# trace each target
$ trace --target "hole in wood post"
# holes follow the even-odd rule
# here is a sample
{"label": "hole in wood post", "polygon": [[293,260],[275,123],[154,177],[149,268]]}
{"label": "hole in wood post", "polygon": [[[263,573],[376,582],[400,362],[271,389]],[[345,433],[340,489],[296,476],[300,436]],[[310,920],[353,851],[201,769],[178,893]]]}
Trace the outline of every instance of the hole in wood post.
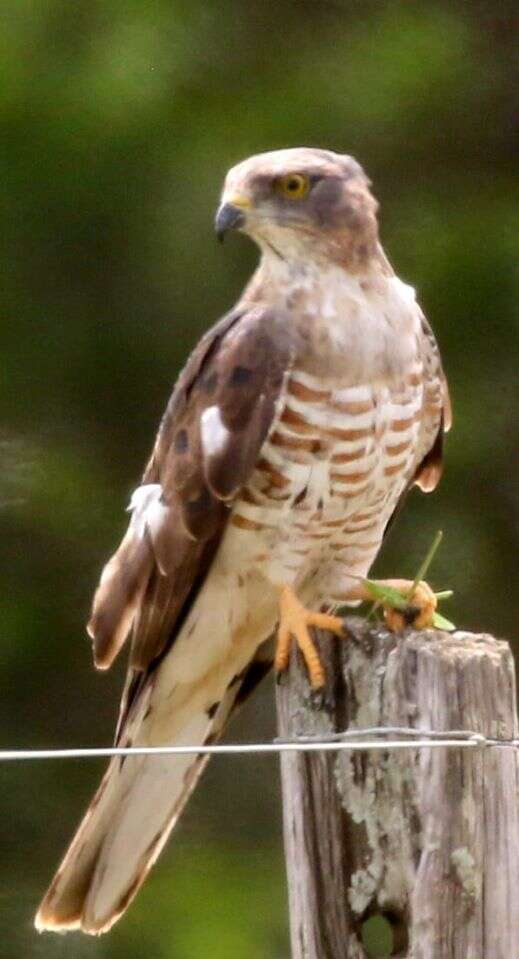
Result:
{"label": "hole in wood post", "polygon": [[393,951],[393,931],[390,923],[383,915],[373,915],[362,923],[361,930],[361,940],[369,959],[382,959],[382,957],[390,957]]}
{"label": "hole in wood post", "polygon": [[388,911],[373,914],[362,923],[360,931],[362,943],[369,959],[384,959],[388,957],[406,954],[408,946],[407,926],[399,915]]}

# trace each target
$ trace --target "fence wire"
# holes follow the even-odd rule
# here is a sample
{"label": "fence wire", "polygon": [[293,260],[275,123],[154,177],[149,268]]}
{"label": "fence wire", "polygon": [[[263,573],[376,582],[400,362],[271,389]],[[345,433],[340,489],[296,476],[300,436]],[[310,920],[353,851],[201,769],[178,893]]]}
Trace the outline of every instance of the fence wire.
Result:
{"label": "fence wire", "polygon": [[277,739],[267,743],[244,743],[191,745],[126,746],[38,749],[0,749],[0,762],[98,758],[103,757],[209,755],[237,755],[327,752],[449,748],[454,749],[519,748],[519,739],[495,739],[471,730],[427,730],[396,726],[353,729],[324,736],[302,736],[292,739]]}

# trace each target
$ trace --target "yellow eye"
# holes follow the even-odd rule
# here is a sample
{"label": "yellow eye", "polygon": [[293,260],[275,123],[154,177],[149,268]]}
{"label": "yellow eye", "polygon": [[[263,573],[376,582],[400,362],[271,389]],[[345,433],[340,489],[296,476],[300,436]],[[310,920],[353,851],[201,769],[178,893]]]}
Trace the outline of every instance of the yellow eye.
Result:
{"label": "yellow eye", "polygon": [[308,177],[302,174],[296,173],[291,173],[278,178],[275,182],[275,187],[276,191],[286,198],[291,199],[301,199],[307,194],[310,186],[310,181]]}

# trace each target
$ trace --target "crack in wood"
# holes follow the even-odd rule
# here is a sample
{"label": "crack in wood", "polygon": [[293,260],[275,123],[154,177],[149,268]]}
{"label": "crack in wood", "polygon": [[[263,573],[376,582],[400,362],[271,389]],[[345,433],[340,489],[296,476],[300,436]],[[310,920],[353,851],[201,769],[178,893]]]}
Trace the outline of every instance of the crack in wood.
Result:
{"label": "crack in wood", "polygon": [[[393,955],[405,959],[508,959],[519,954],[519,912],[514,901],[519,883],[519,779],[517,750],[507,749],[479,750],[418,749],[414,750],[305,755],[281,755],[285,839],[293,959],[368,959],[362,940],[362,924],[371,916],[386,916],[393,928]],[[409,631],[398,640],[385,630],[353,618],[346,622],[352,638],[341,643],[321,634],[318,644],[327,673],[326,709],[320,710],[311,702],[303,663],[293,654],[287,682],[277,689],[279,736],[318,735],[368,726],[403,726],[440,730],[467,728],[491,737],[514,738],[518,730],[513,662],[508,645],[486,635]]]}

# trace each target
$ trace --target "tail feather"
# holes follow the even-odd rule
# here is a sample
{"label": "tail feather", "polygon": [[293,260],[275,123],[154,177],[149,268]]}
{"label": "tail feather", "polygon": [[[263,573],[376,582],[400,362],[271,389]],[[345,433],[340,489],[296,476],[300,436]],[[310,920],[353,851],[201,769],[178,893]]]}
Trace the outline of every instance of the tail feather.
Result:
{"label": "tail feather", "polygon": [[[189,756],[175,757],[147,757],[132,784],[130,793],[120,805],[99,852],[82,911],[81,927],[85,932],[96,934],[107,931],[123,913],[142,885],[149,871],[161,852],[205,765],[207,757]],[[204,737],[199,737],[198,742],[204,741]]]}
{"label": "tail feather", "polygon": [[92,639],[95,665],[100,669],[109,668],[125,641],[135,616],[153,564],[152,551],[146,538],[136,536],[131,524],[118,549],[105,566],[94,599],[92,613],[87,629]]}
{"label": "tail feather", "polygon": [[60,931],[71,930],[81,928],[83,905],[93,878],[100,850],[110,826],[111,819],[118,800],[117,764],[119,760],[112,760],[64,858],[41,904],[35,919],[35,925],[38,930],[49,929]]}
{"label": "tail feather", "polygon": [[[207,756],[180,755],[170,756],[117,757],[113,759],[40,906],[35,919],[36,929],[62,932],[77,929],[95,936],[108,931],[120,917],[136,894],[159,855],[208,760]],[[198,745],[212,742],[220,736],[246,682],[246,673],[241,683],[231,685],[210,720],[206,710],[193,710],[188,723],[174,734],[175,743]]]}
{"label": "tail feather", "polygon": [[[142,756],[114,757],[39,909],[35,921],[37,929],[60,931],[79,929],[94,935],[107,931],[117,920],[134,897],[167,840],[204,767],[207,757],[185,754],[173,756]],[[261,640],[271,635],[277,614],[276,593],[253,591],[228,589],[217,570],[206,582],[168,653],[155,669],[144,672],[129,707],[125,708],[118,744],[140,746],[166,744],[199,746],[219,738],[233,709],[240,703],[265,673],[273,659],[270,645]]]}

